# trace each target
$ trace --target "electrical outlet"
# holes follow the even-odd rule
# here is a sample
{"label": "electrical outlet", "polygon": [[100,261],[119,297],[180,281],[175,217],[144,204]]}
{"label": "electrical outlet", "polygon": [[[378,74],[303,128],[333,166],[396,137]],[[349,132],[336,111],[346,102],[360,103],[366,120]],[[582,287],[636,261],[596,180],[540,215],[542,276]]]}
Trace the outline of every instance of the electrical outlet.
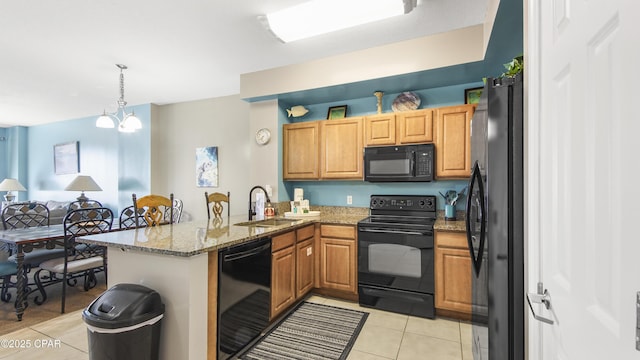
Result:
{"label": "electrical outlet", "polygon": [[267,196],[272,197],[273,195],[273,191],[271,185],[265,185],[265,189],[267,194]]}
{"label": "electrical outlet", "polygon": [[353,201],[352,196],[353,195],[348,195],[347,198],[347,204],[350,204],[348,205],[352,204]]}

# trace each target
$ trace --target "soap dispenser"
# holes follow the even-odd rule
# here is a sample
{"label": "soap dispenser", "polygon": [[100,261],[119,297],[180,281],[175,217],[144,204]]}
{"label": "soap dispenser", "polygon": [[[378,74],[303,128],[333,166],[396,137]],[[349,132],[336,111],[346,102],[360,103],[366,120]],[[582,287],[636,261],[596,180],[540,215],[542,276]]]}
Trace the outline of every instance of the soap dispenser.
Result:
{"label": "soap dispenser", "polygon": [[275,215],[275,209],[272,205],[270,201],[267,201],[267,202],[264,209],[264,214],[265,218],[272,217],[276,216]]}

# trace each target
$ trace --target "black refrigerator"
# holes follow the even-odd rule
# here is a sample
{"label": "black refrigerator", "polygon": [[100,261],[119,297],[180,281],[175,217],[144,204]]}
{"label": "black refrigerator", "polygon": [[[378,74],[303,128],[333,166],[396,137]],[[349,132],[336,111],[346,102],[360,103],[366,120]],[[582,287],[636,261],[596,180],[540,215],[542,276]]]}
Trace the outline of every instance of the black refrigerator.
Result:
{"label": "black refrigerator", "polygon": [[524,251],[523,176],[523,93],[522,74],[513,77],[496,79],[488,78],[471,122],[471,146],[472,172],[469,182],[469,194],[467,198],[466,217],[467,238],[472,264],[471,268],[472,320],[472,352],[475,360],[490,360],[524,359]]}

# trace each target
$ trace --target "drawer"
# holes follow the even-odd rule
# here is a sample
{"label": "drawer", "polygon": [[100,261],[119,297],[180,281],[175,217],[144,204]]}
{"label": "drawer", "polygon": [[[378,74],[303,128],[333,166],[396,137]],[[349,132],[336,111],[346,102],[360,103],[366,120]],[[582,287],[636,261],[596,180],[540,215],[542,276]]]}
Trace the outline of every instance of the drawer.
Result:
{"label": "drawer", "polygon": [[321,225],[321,236],[324,237],[342,238],[349,239],[356,239],[356,230],[355,226],[331,225]]}
{"label": "drawer", "polygon": [[455,248],[468,249],[466,234],[465,232],[447,232],[437,231],[435,239],[437,247],[442,247]]}
{"label": "drawer", "polygon": [[298,242],[304,241],[305,240],[314,236],[315,229],[315,225],[311,225],[296,230],[296,237]]}
{"label": "drawer", "polygon": [[295,245],[296,235],[295,231],[290,231],[290,232],[279,235],[272,237],[272,254],[282,249]]}

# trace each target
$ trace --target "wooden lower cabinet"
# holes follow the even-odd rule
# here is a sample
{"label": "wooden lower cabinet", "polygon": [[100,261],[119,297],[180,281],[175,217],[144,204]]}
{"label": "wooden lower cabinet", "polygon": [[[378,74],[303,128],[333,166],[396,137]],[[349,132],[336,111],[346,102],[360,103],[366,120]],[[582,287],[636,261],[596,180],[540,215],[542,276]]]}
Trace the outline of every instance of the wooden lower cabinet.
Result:
{"label": "wooden lower cabinet", "polygon": [[300,298],[310,291],[314,285],[314,254],[313,247],[314,245],[313,238],[311,238],[296,244],[296,299]]}
{"label": "wooden lower cabinet", "polygon": [[272,237],[272,262],[271,285],[271,303],[270,318],[274,319],[312,289],[314,285],[314,251],[315,225],[311,225]]}
{"label": "wooden lower cabinet", "polygon": [[320,252],[320,288],[337,290],[347,292],[353,294],[357,294],[357,252],[355,230],[355,226],[327,225],[321,225]]}
{"label": "wooden lower cabinet", "polygon": [[472,265],[466,239],[466,233],[462,232],[447,232],[437,231],[435,239],[436,244],[435,255],[435,282],[436,286],[435,295],[435,306],[437,310],[445,311],[448,315],[457,314],[463,318],[471,314],[472,294],[471,283]]}
{"label": "wooden lower cabinet", "polygon": [[295,289],[296,285],[295,280],[296,267],[295,254],[295,231],[272,237],[272,262],[271,285],[271,300],[270,319],[275,318],[278,314],[291,305],[296,301],[296,296]]}

